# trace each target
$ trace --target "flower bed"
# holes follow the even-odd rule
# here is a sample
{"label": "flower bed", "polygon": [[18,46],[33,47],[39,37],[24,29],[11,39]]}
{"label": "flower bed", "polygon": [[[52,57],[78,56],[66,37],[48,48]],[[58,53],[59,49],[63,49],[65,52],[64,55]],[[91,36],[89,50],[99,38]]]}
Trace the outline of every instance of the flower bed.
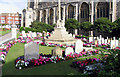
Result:
{"label": "flower bed", "polygon": [[[80,73],[89,74],[91,74],[89,75],[97,73],[102,69],[97,68],[100,66],[102,66],[102,64],[98,63],[102,60],[99,58],[100,59],[95,58],[91,59],[90,57],[89,59],[87,59],[83,61],[78,61],[72,62],[71,67],[76,68]],[[95,71],[95,72],[94,73],[94,71]]]}
{"label": "flower bed", "polygon": [[57,63],[61,61],[64,61],[66,59],[60,56],[53,56],[49,54],[50,55],[46,55],[40,54],[39,59],[31,59],[24,61],[24,56],[18,57],[15,61],[15,65],[17,69],[22,69],[28,67],[38,66],[50,63]]}

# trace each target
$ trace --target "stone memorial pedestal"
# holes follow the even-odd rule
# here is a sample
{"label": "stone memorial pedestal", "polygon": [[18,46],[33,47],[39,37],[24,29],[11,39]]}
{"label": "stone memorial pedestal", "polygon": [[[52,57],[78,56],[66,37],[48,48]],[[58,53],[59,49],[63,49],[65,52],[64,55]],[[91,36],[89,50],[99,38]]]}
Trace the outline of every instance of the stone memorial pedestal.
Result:
{"label": "stone memorial pedestal", "polygon": [[69,34],[68,33],[65,28],[63,23],[65,22],[59,21],[61,22],[57,21],[59,22],[56,24],[58,24],[56,28],[55,26],[53,33],[46,41],[46,42],[60,44],[74,44],[76,40]]}

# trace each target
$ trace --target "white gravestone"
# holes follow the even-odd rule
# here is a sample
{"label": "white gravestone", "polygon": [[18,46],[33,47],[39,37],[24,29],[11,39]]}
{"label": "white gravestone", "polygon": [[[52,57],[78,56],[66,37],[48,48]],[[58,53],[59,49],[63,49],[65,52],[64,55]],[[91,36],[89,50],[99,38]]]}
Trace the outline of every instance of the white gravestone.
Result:
{"label": "white gravestone", "polygon": [[42,37],[42,33],[39,33],[40,37]]}
{"label": "white gravestone", "polygon": [[108,43],[106,38],[105,40],[105,44],[107,44]]}
{"label": "white gravestone", "polygon": [[89,37],[89,42],[92,42],[93,41],[93,37]]}
{"label": "white gravestone", "polygon": [[104,44],[104,38],[102,38],[102,44]]}
{"label": "white gravestone", "polygon": [[73,38],[75,38],[75,35],[73,35]]}
{"label": "white gravestone", "polygon": [[22,31],[22,34],[25,34],[25,31]]}
{"label": "white gravestone", "polygon": [[65,49],[65,54],[66,56],[70,54],[71,52],[73,55],[74,51],[73,48],[69,47]]}
{"label": "white gravestone", "polygon": [[75,52],[79,54],[82,50],[83,52],[83,42],[81,40],[77,40],[75,44]]}
{"label": "white gravestone", "polygon": [[24,56],[25,60],[32,59],[39,59],[39,44],[38,44],[31,42],[27,44],[25,44],[24,48],[25,46],[24,51]]}
{"label": "white gravestone", "polygon": [[110,45],[111,49],[113,49],[117,46],[115,46],[115,41],[113,40],[111,40]]}
{"label": "white gravestone", "polygon": [[17,30],[16,32],[17,28],[16,25],[12,25],[12,38],[15,38],[16,40],[17,36]]}
{"label": "white gravestone", "polygon": [[98,39],[98,44],[101,45],[101,39]]}
{"label": "white gravestone", "polygon": [[33,32],[32,35],[32,37],[37,37],[37,36],[36,32]]}
{"label": "white gravestone", "polygon": [[25,33],[21,35],[24,37],[27,37],[26,33]]}
{"label": "white gravestone", "polygon": [[107,36],[107,41],[109,39]]}
{"label": "white gravestone", "polygon": [[102,39],[102,35],[100,35],[100,41]]}
{"label": "white gravestone", "polygon": [[30,37],[31,37],[30,33],[28,33],[27,36]]}
{"label": "white gravestone", "polygon": [[113,36],[113,40],[116,40],[115,36],[114,38]]}
{"label": "white gravestone", "polygon": [[99,38],[100,37],[97,37],[97,41]]}
{"label": "white gravestone", "polygon": [[117,39],[115,42],[116,47],[120,46],[119,45],[119,41]]}

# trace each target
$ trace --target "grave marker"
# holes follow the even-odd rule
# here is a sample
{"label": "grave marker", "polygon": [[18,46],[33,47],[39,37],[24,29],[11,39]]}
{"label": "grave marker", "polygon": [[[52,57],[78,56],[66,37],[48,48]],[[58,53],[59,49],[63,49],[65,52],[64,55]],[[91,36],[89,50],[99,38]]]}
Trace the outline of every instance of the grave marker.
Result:
{"label": "grave marker", "polygon": [[31,42],[26,44],[25,43],[24,50],[24,59],[26,60],[35,58],[33,59],[39,59],[39,44],[38,44]]}
{"label": "grave marker", "polygon": [[79,54],[82,50],[83,52],[83,42],[81,40],[77,40],[75,44],[75,52]]}

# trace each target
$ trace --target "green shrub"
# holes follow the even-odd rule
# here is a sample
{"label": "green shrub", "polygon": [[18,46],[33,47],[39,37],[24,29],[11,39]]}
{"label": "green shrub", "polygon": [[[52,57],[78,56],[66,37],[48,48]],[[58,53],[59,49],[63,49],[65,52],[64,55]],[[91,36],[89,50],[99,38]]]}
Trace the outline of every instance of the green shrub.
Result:
{"label": "green shrub", "polygon": [[18,31],[22,32],[24,29],[24,27],[20,27],[20,30]]}
{"label": "green shrub", "polygon": [[81,25],[81,29],[88,31],[89,31],[93,28],[93,24],[92,26],[91,22],[84,22],[79,25]]}
{"label": "green shrub", "polygon": [[32,27],[32,31],[36,31],[34,32],[38,31],[37,32],[49,31],[53,30],[53,28],[54,24],[53,26],[42,22],[37,21],[33,21],[31,27]]}
{"label": "green shrub", "polygon": [[25,27],[25,33],[28,33],[28,31],[31,31],[31,28],[27,27]]}
{"label": "green shrub", "polygon": [[69,20],[65,21],[65,27],[68,29],[66,30],[71,29],[75,29],[80,27],[80,23],[75,19],[67,19]]}

